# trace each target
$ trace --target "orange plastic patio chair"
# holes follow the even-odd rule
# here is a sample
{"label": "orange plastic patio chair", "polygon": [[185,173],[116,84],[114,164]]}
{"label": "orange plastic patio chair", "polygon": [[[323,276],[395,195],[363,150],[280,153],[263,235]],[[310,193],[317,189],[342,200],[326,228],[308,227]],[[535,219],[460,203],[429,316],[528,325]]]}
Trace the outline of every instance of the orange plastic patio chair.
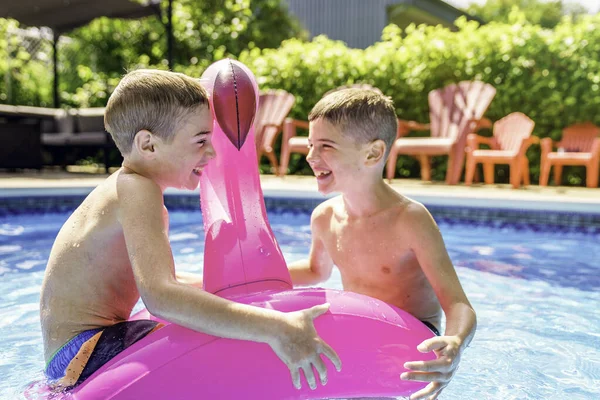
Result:
{"label": "orange plastic patio chair", "polygon": [[283,137],[282,141],[279,176],[286,176],[291,153],[299,153],[305,156],[308,155],[309,149],[308,136],[297,136],[297,128],[303,129],[307,131],[309,130],[309,122],[307,121],[298,120],[291,118],[286,118],[283,127]]}
{"label": "orange plastic patio chair", "polygon": [[279,168],[278,161],[274,149],[274,145],[278,135],[282,131],[284,120],[291,110],[295,102],[295,96],[284,90],[268,90],[260,94],[259,101],[259,105],[254,123],[255,141],[257,148],[257,155],[259,163],[263,155],[268,158],[274,173],[278,174]]}
{"label": "orange plastic patio chair", "polygon": [[[308,136],[297,136],[297,128],[303,129],[308,131],[310,122],[288,118],[284,121],[283,130],[283,136],[281,152],[280,167],[279,175],[284,176],[287,172],[291,153],[299,153],[306,156],[309,150],[308,145]],[[382,93],[379,89],[363,82],[358,84],[348,85],[335,88],[325,93],[324,96],[332,92],[348,88],[357,88],[378,91],[376,92]]]}
{"label": "orange plastic patio chair", "polygon": [[[466,186],[472,184],[477,163],[483,164],[485,184],[494,184],[494,164],[510,164],[510,183],[514,188],[518,188],[522,182],[526,185],[530,185],[529,170],[529,163],[525,153],[531,144],[540,142],[538,138],[532,135],[535,124],[528,116],[519,112],[514,112],[497,121],[493,126],[493,137],[485,137],[472,133],[467,136],[467,145],[466,152],[467,156],[465,182]],[[478,149],[480,144],[486,144],[492,148],[488,150]]]}
{"label": "orange plastic patio chair", "polygon": [[[440,89],[431,91],[428,96],[430,111],[430,124],[423,124],[413,121],[399,120],[398,137],[391,148],[387,163],[386,172],[387,179],[393,179],[396,171],[397,159],[399,155],[410,155],[418,158],[421,168],[421,179],[431,181],[430,156],[449,155],[446,177],[446,184],[457,184],[460,179],[463,167],[467,133],[475,132],[490,123],[482,117],[496,94],[496,90],[492,85],[477,81],[464,81],[457,84],[452,84]],[[428,130],[432,133],[430,137],[403,137],[411,131]]]}
{"label": "orange plastic patio chair", "polygon": [[[599,179],[600,157],[600,127],[597,126],[590,122],[572,125],[564,129],[562,138],[559,142],[555,143],[549,138],[542,139],[541,144],[542,153],[541,160],[540,186],[547,186],[551,167],[554,167],[554,181],[556,185],[560,185],[563,165],[581,165],[585,166],[587,171],[586,186],[592,188],[597,187]],[[555,147],[559,150],[553,153],[553,147]]]}

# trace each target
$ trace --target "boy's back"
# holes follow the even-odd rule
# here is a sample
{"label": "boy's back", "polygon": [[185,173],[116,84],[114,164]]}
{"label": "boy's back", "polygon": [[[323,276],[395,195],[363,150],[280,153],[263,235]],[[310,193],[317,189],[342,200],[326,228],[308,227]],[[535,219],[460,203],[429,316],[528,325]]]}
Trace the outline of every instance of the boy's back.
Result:
{"label": "boy's back", "polygon": [[164,326],[156,320],[127,320],[140,296],[151,314],[163,320],[215,336],[267,343],[290,370],[294,386],[301,387],[299,368],[304,368],[306,380],[312,388],[317,386],[313,366],[322,383],[326,382],[327,368],[320,356],[325,354],[338,369],[342,366],[336,353],[317,336],[312,320],[328,310],[327,304],[295,312],[285,313],[234,303],[177,279],[173,257],[168,237],[168,215],[164,205],[163,193],[168,187],[197,189],[203,169],[216,155],[212,142],[213,119],[205,90],[198,81],[184,75],[166,71],[138,70],[125,75],[111,96],[105,111],[105,123],[124,159],[122,167],[94,190],[74,212],[61,229],[51,251],[42,288],[40,310],[46,365],[45,373],[56,386],[71,388],[83,382],[112,358],[139,340]]}
{"label": "boy's back", "polygon": [[41,319],[45,348],[45,359],[49,360],[52,354],[71,338],[83,331],[114,324],[128,319],[132,310],[139,297],[124,239],[122,227],[118,221],[119,212],[116,185],[118,175],[123,171],[118,171],[97,187],[72,214],[60,230],[49,257],[46,275],[41,294]]}

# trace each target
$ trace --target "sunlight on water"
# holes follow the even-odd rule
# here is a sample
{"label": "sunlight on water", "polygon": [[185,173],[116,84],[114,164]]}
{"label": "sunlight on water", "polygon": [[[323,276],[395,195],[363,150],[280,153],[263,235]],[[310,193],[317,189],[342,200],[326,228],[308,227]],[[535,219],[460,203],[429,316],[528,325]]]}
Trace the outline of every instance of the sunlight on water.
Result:
{"label": "sunlight on water", "polygon": [[[489,228],[445,223],[441,228],[450,254],[465,289],[478,314],[478,331],[469,349],[464,353],[458,373],[440,398],[444,400],[499,399],[600,399],[600,280],[600,237],[576,233],[535,232],[508,228]],[[56,233],[68,214],[0,217],[0,399],[19,399],[27,386],[42,379],[43,358],[38,309],[39,295],[45,264]],[[200,213],[180,212],[171,212],[171,240],[178,270],[199,272],[203,257],[204,239]],[[288,262],[307,257],[310,242],[309,215],[288,212],[281,214],[270,214],[272,227]],[[340,274],[336,271],[324,287],[341,288]],[[144,306],[139,302],[135,310]]]}

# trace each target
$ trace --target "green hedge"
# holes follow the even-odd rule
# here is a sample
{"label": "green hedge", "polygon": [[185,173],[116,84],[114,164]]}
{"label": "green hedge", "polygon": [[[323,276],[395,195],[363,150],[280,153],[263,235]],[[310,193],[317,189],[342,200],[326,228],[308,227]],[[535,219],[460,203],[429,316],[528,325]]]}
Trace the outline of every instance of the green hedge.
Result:
{"label": "green hedge", "polygon": [[[385,28],[381,41],[364,50],[350,49],[343,43],[319,36],[310,42],[294,39],[287,40],[277,49],[250,49],[242,52],[238,58],[254,71],[262,88],[282,88],[294,94],[297,100],[291,116],[304,120],[312,107],[326,91],[341,85],[363,82],[372,84],[394,99],[399,118],[428,122],[428,91],[462,80],[478,79],[496,86],[497,93],[486,115],[494,121],[513,111],[522,111],[536,122],[534,134],[540,137],[560,138],[562,128],[570,124],[588,120],[600,125],[600,15],[582,17],[575,22],[566,19],[551,31],[516,19],[512,24],[492,23],[483,26],[461,19],[457,21],[458,31],[452,31],[440,26],[410,26],[403,33],[395,24]],[[13,91],[19,91],[20,104],[48,105],[51,98],[51,72],[42,70],[41,63],[26,59],[26,55],[16,56],[12,49]],[[99,72],[80,64],[76,74],[81,86],[61,96],[69,106],[102,106],[123,71]],[[419,177],[417,161],[408,157],[400,157],[397,176]],[[566,168],[563,183],[577,185],[585,183],[582,168]],[[4,44],[0,47],[0,97],[3,93],[9,55]],[[539,147],[533,146],[529,151],[532,179],[536,183],[539,175]],[[197,61],[197,65],[179,66],[175,69],[198,77],[211,57]],[[291,159],[290,169],[292,173],[310,173],[302,157],[298,155]],[[445,174],[445,158],[437,158],[434,163],[433,179],[442,180]],[[507,168],[498,168],[497,181],[508,182]],[[136,64],[151,67],[165,67],[150,61],[146,64],[141,56]],[[80,48],[74,47],[63,52],[74,56]]]}
{"label": "green hedge", "polygon": [[[292,113],[295,118],[305,119],[310,109],[326,91],[339,85],[363,82],[373,84],[393,98],[399,118],[428,122],[427,92],[453,82],[476,79],[490,83],[496,87],[497,93],[486,115],[489,119],[496,120],[514,111],[520,111],[531,117],[536,123],[534,134],[540,137],[560,138],[562,128],[570,124],[588,120],[600,125],[600,16],[588,16],[574,23],[566,19],[552,31],[524,23],[505,24],[491,23],[483,26],[461,19],[457,21],[459,29],[454,32],[440,26],[410,26],[404,33],[393,24],[384,29],[381,41],[364,50],[349,49],[342,43],[319,37],[308,43],[293,39],[285,41],[279,49],[260,50],[256,49],[242,53],[240,57],[257,75],[261,87],[282,88],[296,95],[297,101]],[[419,170],[417,161],[408,157],[400,157],[397,176],[419,177]],[[533,182],[539,179],[539,146],[533,146],[528,153]],[[578,185],[584,182],[583,168],[566,168],[564,183]],[[446,160],[440,157],[434,164],[434,179],[442,180],[445,174]],[[299,156],[292,160],[291,171],[307,171]],[[507,168],[497,168],[497,182],[508,182]]]}

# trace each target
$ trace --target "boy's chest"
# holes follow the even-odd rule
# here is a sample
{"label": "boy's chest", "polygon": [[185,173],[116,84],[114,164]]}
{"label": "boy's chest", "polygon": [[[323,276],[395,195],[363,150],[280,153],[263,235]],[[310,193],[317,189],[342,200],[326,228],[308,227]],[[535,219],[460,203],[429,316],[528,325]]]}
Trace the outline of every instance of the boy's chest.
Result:
{"label": "boy's chest", "polygon": [[403,269],[403,264],[414,258],[403,234],[395,232],[390,221],[366,221],[359,223],[340,223],[332,220],[329,232],[324,237],[325,246],[334,263],[341,269],[349,268],[358,273],[380,271],[384,273],[396,273]]}

